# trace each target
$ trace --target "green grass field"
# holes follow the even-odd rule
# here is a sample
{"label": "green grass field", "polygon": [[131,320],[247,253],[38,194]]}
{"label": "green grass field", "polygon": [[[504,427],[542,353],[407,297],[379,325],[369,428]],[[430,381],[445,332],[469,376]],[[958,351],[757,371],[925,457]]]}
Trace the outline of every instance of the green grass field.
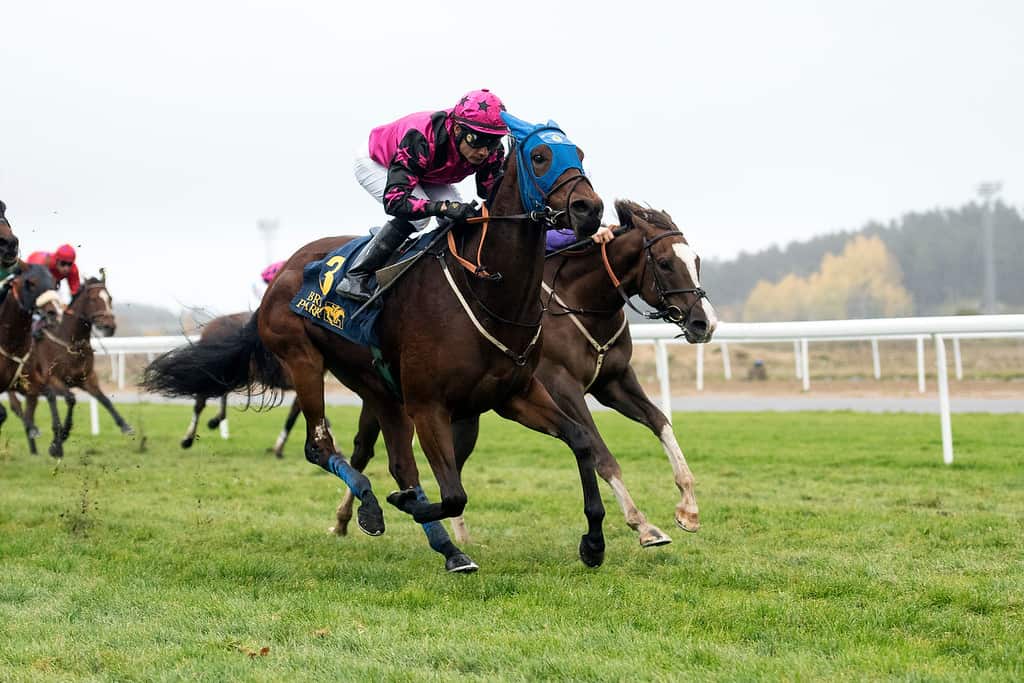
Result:
{"label": "green grass field", "polygon": [[[612,413],[597,418],[640,508],[676,541],[667,547],[641,549],[603,482],[608,549],[604,567],[588,570],[575,557],[585,524],[574,459],[560,443],[487,415],[477,452],[466,467],[467,521],[475,541],[464,548],[482,567],[475,575],[449,576],[412,520],[385,504],[388,530],[381,538],[327,536],[342,483],[304,461],[298,435],[280,462],[266,454],[285,415],[231,412],[231,441],[206,431],[190,452],[177,447],[189,415],[186,406],[127,406],[124,413],[146,439],[122,437],[105,415],[102,436],[90,437],[84,408],[63,462],[29,456],[19,426],[9,422],[0,438],[0,680],[539,680],[809,680],[813,679],[1022,680],[1024,671],[1024,416],[954,416],[957,465],[942,466],[937,416],[834,413],[676,415],[676,430],[698,482],[703,529],[691,536],[671,524],[677,496],[666,457],[647,431]],[[349,443],[357,414],[351,408],[330,411],[340,443]],[[393,488],[382,453],[368,471],[380,498]]]}

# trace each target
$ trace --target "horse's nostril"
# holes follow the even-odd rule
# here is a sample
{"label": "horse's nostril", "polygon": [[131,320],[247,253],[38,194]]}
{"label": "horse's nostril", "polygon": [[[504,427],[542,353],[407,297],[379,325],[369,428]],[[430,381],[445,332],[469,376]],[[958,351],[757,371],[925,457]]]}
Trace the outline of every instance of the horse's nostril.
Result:
{"label": "horse's nostril", "polygon": [[570,207],[571,211],[575,214],[581,215],[585,215],[593,210],[593,204],[586,200],[578,199],[571,202]]}
{"label": "horse's nostril", "polygon": [[692,320],[689,324],[691,331],[697,334],[706,334],[708,327],[707,321],[703,320]]}

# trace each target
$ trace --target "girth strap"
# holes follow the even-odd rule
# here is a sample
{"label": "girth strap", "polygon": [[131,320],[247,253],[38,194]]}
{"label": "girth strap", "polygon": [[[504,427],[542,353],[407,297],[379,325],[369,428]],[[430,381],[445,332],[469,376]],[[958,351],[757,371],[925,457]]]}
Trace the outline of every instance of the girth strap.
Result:
{"label": "girth strap", "polygon": [[11,380],[4,391],[9,391],[17,382],[21,376],[22,370],[34,347],[34,339],[31,339],[28,351],[22,356],[16,356],[8,352],[0,346],[0,354],[8,359],[16,363],[16,367]]}
{"label": "girth strap", "polygon": [[[616,342],[628,326],[628,320],[624,317],[622,325],[606,343],[600,344],[589,332],[574,313],[565,313],[575,325],[597,353],[597,361],[594,373],[591,379],[584,388],[584,393],[592,386],[597,379],[603,366],[604,359],[608,351]],[[572,310],[546,282],[542,282],[542,289],[553,297],[555,301],[567,311]]]}

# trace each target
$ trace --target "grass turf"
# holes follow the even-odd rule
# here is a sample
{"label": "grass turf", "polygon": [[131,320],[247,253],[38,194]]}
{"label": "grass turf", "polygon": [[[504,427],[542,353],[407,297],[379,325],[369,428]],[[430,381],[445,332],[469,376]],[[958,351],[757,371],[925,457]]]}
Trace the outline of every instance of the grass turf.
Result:
{"label": "grass turf", "polygon": [[[562,679],[591,680],[1024,679],[1024,472],[1021,467],[1024,416],[955,415],[957,465],[942,466],[937,416],[836,413],[677,414],[675,428],[695,474],[703,527],[695,536],[674,528],[672,514],[677,498],[668,461],[647,431],[615,414],[599,413],[598,425],[623,467],[625,480],[642,511],[676,541],[665,548],[641,549],[603,482],[608,550],[604,567],[589,571],[575,557],[585,524],[574,460],[562,444],[491,416],[484,417],[478,449],[466,468],[467,521],[475,542],[463,547],[482,567],[476,575],[449,576],[412,520],[385,504],[388,531],[382,538],[327,536],[342,482],[303,461],[298,433],[279,462],[267,454],[285,414],[230,413],[232,439],[205,432],[189,452],[177,446],[189,415],[184,406],[142,405],[123,410],[141,436],[121,437],[104,415],[104,434],[93,438],[80,423],[63,462],[29,457],[18,424],[9,422],[0,438],[0,680],[319,680]],[[368,472],[380,499],[393,487],[380,446]],[[356,415],[353,409],[330,410],[339,443],[350,441]]]}

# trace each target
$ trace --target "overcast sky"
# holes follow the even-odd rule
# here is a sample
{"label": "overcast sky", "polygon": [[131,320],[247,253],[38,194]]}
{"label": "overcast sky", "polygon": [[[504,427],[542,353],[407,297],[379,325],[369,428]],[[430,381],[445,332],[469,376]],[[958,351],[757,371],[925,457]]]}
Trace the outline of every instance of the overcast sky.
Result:
{"label": "overcast sky", "polygon": [[384,215],[351,175],[351,158],[372,127],[413,111],[451,107],[466,90],[489,86],[517,116],[535,121],[554,117],[586,154],[586,167],[609,208],[615,197],[628,197],[669,211],[704,257],[722,257],[938,206],[956,206],[972,198],[979,180],[1003,180],[1003,200],[1019,206],[1024,195],[1024,3],[1017,1],[839,2],[456,2],[112,1],[68,2],[0,0],[0,196],[26,253],[68,241],[80,246],[79,265],[89,274],[106,265],[114,301],[207,307],[223,313],[247,307],[249,289],[268,259],[255,223],[262,218],[280,219],[273,257],[285,258],[300,245],[325,234],[361,234]]}

